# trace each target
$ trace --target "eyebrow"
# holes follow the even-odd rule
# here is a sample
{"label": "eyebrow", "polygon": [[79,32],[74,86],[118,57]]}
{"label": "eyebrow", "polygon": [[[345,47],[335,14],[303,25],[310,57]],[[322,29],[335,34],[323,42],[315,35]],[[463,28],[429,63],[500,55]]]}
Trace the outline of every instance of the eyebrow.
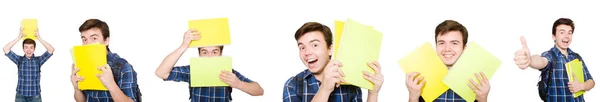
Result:
{"label": "eyebrow", "polygon": [[[317,39],[312,39],[314,40],[309,41],[309,43],[316,42],[321,42]],[[299,41],[298,45],[304,44],[300,42]]]}

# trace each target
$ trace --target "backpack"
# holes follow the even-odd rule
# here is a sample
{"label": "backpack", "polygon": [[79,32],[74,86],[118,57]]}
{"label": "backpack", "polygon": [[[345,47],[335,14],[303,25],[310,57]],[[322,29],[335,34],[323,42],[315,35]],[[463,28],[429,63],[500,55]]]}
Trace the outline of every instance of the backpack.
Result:
{"label": "backpack", "polygon": [[[553,58],[553,59],[551,62],[551,66],[546,68],[550,68],[543,71],[542,72],[540,75],[540,79],[542,79],[537,83],[538,89],[538,93],[540,98],[545,102],[547,101],[547,97],[550,84],[551,82],[552,84],[552,78],[551,80],[553,73],[553,69],[557,66],[558,60],[558,58]],[[581,56],[578,54],[576,53],[574,54],[576,58],[581,60]],[[550,51],[548,51],[551,55],[555,55],[554,52]]]}
{"label": "backpack", "polygon": [[[115,66],[113,71],[112,71],[114,78],[115,81],[117,81],[122,77],[121,73],[120,73],[122,69],[125,65],[126,62],[127,64],[127,61],[121,58],[117,58],[115,62],[114,60]],[[136,89],[134,90],[136,93],[135,95],[137,102],[142,102],[142,100],[141,96],[142,96],[141,92],[139,88],[139,85],[136,84]]]}

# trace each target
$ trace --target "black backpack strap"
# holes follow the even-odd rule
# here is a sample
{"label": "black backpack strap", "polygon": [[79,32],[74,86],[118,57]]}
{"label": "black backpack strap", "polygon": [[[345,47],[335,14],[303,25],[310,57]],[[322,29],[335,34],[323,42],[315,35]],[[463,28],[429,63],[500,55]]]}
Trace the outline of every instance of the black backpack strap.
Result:
{"label": "black backpack strap", "polygon": [[[113,60],[115,64],[114,70],[112,71],[114,78],[114,82],[115,80],[117,84],[118,82],[122,76],[121,72],[122,68],[126,65],[127,61],[126,60],[121,58],[117,58],[115,62],[115,60]],[[136,86],[134,91],[137,93],[135,95],[137,102],[142,102],[142,100],[141,95],[142,97],[141,90],[140,91],[139,86],[136,82]]]}

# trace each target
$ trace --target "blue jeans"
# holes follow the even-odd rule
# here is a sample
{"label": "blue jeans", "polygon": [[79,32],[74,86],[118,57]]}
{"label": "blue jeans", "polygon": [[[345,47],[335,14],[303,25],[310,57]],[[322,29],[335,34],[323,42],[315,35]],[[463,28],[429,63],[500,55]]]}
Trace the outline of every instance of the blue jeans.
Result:
{"label": "blue jeans", "polygon": [[32,96],[24,96],[17,94],[16,93],[15,102],[41,102],[41,100],[42,100],[40,95]]}

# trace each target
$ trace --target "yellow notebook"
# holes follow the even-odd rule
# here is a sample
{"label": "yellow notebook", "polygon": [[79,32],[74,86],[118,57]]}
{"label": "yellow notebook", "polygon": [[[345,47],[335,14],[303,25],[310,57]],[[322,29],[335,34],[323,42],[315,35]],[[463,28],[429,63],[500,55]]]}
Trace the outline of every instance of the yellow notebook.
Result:
{"label": "yellow notebook", "polygon": [[[573,72],[577,78],[580,83],[584,83],[585,82],[583,68],[583,63],[578,59],[576,59],[572,61],[565,64],[567,69],[569,80],[569,81],[573,81],[574,79],[572,73]],[[584,94],[586,92],[584,91],[580,91],[573,94],[574,99],[575,98],[578,97]]]}
{"label": "yellow notebook", "polygon": [[76,67],[81,69],[77,73],[78,75],[84,77],[83,81],[78,82],[78,86],[80,90],[107,90],[107,89],[101,82],[97,77],[97,74],[102,74],[102,71],[97,68],[107,64],[107,57],[106,46],[102,44],[88,44],[90,45],[78,46],[74,46],[73,49],[73,53],[75,61],[74,62]]}
{"label": "yellow notebook", "polygon": [[334,55],[332,56],[337,56],[337,54],[339,50],[340,41],[344,27],[344,22],[342,21],[337,21],[336,19],[334,26],[335,27],[334,32],[334,37],[333,35],[334,39],[333,38],[334,45],[333,43],[334,51]]}
{"label": "yellow notebook", "polygon": [[212,19],[194,20],[189,20],[188,25],[189,29],[197,29],[201,36],[199,40],[195,40],[190,43],[190,48],[197,47],[210,46],[223,45],[227,45],[231,43],[230,36],[230,32],[229,27],[228,18],[216,18]]}
{"label": "yellow notebook", "polygon": [[483,72],[485,74],[489,81],[500,66],[502,62],[498,58],[474,42],[471,42],[466,48],[463,53],[453,66],[445,77],[443,81],[447,86],[464,99],[468,102],[475,101],[476,95],[472,89],[468,86],[469,82],[469,79],[473,79],[475,82],[479,83],[476,77],[475,78],[475,73]]}
{"label": "yellow notebook", "polygon": [[230,86],[224,82],[220,80],[219,76],[220,76],[222,70],[229,71],[227,72],[232,72],[232,58],[227,56],[224,56],[220,57],[205,57],[191,58],[190,61],[190,75],[191,87],[202,87],[223,86]]}
{"label": "yellow notebook", "polygon": [[346,76],[344,78],[347,82],[349,84],[364,88],[371,90],[374,84],[367,80],[363,76],[363,71],[367,71],[373,73],[375,73],[373,69],[368,66],[368,63],[374,61],[378,61],[382,38],[382,33],[379,32],[369,27],[352,20],[348,19],[344,26],[344,31],[340,41],[340,45],[338,55],[333,58],[340,61],[344,65],[341,69]]}
{"label": "yellow notebook", "polygon": [[[426,83],[422,90],[421,95],[426,102],[431,102],[437,98],[442,94],[449,89],[442,81],[444,77],[448,72],[446,65],[442,61],[435,51],[430,43],[425,43],[419,47],[409,54],[405,56],[398,62],[405,73],[416,72],[422,73],[418,76],[416,78],[423,76]],[[398,81],[400,80],[395,80]]]}
{"label": "yellow notebook", "polygon": [[35,29],[36,31],[38,27],[38,23],[37,19],[23,19],[21,23],[23,30],[24,35],[23,39],[25,39],[29,38],[33,40],[37,40],[37,38],[35,36]]}

